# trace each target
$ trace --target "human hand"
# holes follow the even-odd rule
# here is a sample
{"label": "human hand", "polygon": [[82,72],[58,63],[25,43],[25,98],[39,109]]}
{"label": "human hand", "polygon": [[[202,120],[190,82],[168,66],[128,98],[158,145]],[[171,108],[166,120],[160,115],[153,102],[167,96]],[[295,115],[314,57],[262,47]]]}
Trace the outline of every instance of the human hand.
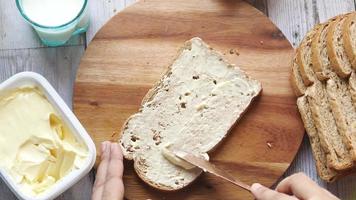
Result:
{"label": "human hand", "polygon": [[119,200],[123,199],[124,195],[124,187],[122,179],[123,171],[124,167],[123,166],[123,157],[122,152],[117,143],[113,143],[106,141],[101,144],[101,161],[97,169],[96,178],[93,189],[92,200]]}
{"label": "human hand", "polygon": [[276,190],[272,190],[257,183],[254,183],[251,187],[251,191],[257,200],[340,200],[328,191],[318,185],[303,173],[298,173],[288,177],[283,180],[277,185]]}

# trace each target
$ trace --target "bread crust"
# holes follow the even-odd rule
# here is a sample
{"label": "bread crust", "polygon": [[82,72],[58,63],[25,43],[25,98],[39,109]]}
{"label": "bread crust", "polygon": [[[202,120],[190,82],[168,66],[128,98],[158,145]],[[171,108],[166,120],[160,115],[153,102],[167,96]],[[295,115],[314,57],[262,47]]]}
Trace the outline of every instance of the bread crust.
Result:
{"label": "bread crust", "polygon": [[[194,38],[184,43],[186,44],[179,50],[176,57],[163,75],[161,79],[157,82],[154,85],[146,94],[143,99],[139,111],[140,113],[143,105],[152,100],[163,85],[163,80],[171,75],[172,66],[174,62],[178,59],[183,50],[191,48],[192,43],[190,42],[194,39],[197,39],[211,50],[211,54],[212,53],[219,56],[226,65],[231,65],[224,59],[220,53],[213,50],[210,46],[205,43],[199,38]],[[128,160],[133,160],[134,169],[138,177],[153,188],[164,191],[175,191],[180,190],[192,184],[202,174],[202,170],[198,173],[196,177],[188,184],[180,188],[176,188],[168,187],[165,185],[158,184],[147,179],[142,173],[137,160],[130,154],[124,154],[124,158]],[[253,97],[246,108],[240,116],[230,128],[226,133],[223,138],[221,138],[215,146],[206,153],[209,153],[215,150],[222,142],[226,138],[230,131],[248,109],[253,101],[258,96],[262,93],[262,87],[259,82],[259,90],[257,94]],[[121,128],[121,133],[123,134],[130,121],[135,115],[131,115],[126,121]],[[123,151],[126,152],[126,148],[120,138],[119,144]],[[241,71],[246,77],[246,79],[253,80],[248,76],[242,71]],[[231,66],[235,67],[234,65]]]}
{"label": "bread crust", "polygon": [[298,64],[296,62],[296,57],[294,57],[294,58],[291,65],[292,65],[291,72],[292,70],[291,74],[290,79],[292,87],[294,92],[297,97],[300,96],[304,95],[305,91],[306,91],[306,87],[303,82],[301,77]]}
{"label": "bread crust", "polygon": [[353,72],[350,77],[349,80],[349,90],[351,94],[351,97],[354,108],[356,109],[356,72]]}
{"label": "bread crust", "polygon": [[202,169],[198,175],[197,175],[195,179],[188,184],[181,188],[177,189],[165,186],[166,185],[158,184],[145,178],[145,176],[140,172],[142,171],[138,168],[138,164],[135,163],[135,160],[134,162],[134,169],[139,178],[145,183],[154,188],[155,189],[166,192],[172,192],[181,190],[189,186],[195,182],[202,173],[203,172]]}
{"label": "bread crust", "polygon": [[[323,48],[322,44],[325,43],[323,42],[327,43],[327,38],[322,37],[326,35],[330,27],[330,24],[340,18],[340,16],[337,16],[330,19],[326,22],[322,24],[320,24],[320,28],[317,31],[312,40],[312,67],[315,74],[318,80],[323,81],[325,81],[330,78],[330,76],[334,73],[331,68],[330,63],[325,66],[325,62],[324,64],[322,60]],[[326,59],[328,59],[328,62],[330,62],[328,55],[326,55]]]}
{"label": "bread crust", "polygon": [[[309,64],[304,56],[304,51],[311,51],[311,47],[312,39],[320,27],[320,25],[316,25],[311,31],[309,31],[303,39],[298,49],[297,50],[297,63],[300,68],[299,69],[301,76],[305,85],[307,86],[312,85],[315,80],[315,75],[310,65],[311,64],[311,60]],[[311,57],[309,54],[310,58],[311,59]]]}
{"label": "bread crust", "polygon": [[318,45],[321,43],[321,34],[324,30],[328,28],[329,24],[330,23],[325,23],[320,27],[314,36],[312,43],[312,64],[313,70],[319,80],[324,80],[328,79],[328,75],[324,72],[323,65],[322,60],[321,62],[320,50]]}
{"label": "bread crust", "polygon": [[350,14],[345,21],[342,26],[342,32],[344,44],[345,51],[348,57],[349,58],[353,69],[356,70],[356,49],[353,48],[352,42],[352,34],[350,28],[352,24],[356,23],[356,13],[354,12]]}
{"label": "bread crust", "polygon": [[[336,47],[337,44],[334,43],[335,32],[339,23],[344,23],[345,21],[345,17],[348,15],[342,15],[335,20],[330,23],[330,27],[328,28],[327,37],[327,49],[328,55],[330,59],[331,65],[333,69],[339,76],[343,78],[347,78],[351,73],[351,69],[349,69],[344,65],[341,63],[338,57]],[[346,57],[347,57],[347,55],[343,55]]]}

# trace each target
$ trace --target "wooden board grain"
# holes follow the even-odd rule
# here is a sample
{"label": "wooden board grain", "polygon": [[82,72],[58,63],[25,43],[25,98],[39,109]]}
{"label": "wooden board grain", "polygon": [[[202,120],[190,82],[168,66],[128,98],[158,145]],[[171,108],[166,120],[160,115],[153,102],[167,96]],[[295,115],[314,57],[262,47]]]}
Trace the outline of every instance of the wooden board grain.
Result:
{"label": "wooden board grain", "polygon": [[[144,95],[162,75],[173,60],[179,48],[192,37],[198,36],[214,48],[224,54],[225,58],[239,66],[251,76],[261,81],[263,86],[262,96],[255,101],[249,110],[225,140],[211,156],[212,162],[248,183],[257,182],[270,186],[282,175],[292,161],[300,145],[304,132],[295,104],[295,98],[289,83],[289,67],[293,49],[280,31],[259,11],[243,1],[229,0],[193,0],[189,1],[179,0],[145,0],[137,3],[114,16],[97,34],[89,45],[80,64],[74,90],[74,111],[98,145],[105,140],[117,140],[120,134],[120,127],[129,116],[137,111]],[[124,175],[126,199],[251,199],[252,195],[206,173],[193,184],[182,191],[171,193],[160,192],[151,188],[138,179],[132,168],[132,163],[126,162]],[[239,51],[239,55],[229,53],[231,49]]]}

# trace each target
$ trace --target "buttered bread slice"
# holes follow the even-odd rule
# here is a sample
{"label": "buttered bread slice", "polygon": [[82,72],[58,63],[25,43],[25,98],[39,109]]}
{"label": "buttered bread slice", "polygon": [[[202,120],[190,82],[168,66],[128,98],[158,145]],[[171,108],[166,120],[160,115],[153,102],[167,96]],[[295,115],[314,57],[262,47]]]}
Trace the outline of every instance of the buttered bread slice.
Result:
{"label": "buttered bread slice", "polygon": [[199,38],[193,38],[185,44],[177,58],[157,85],[149,91],[143,101],[139,112],[131,116],[123,126],[120,142],[125,158],[134,161],[134,167],[136,172],[143,181],[156,188],[164,190],[178,190],[188,185],[199,176],[202,170],[194,168],[188,170],[173,164],[164,157],[162,150],[168,148],[179,148],[197,155],[203,154],[213,149],[226,135],[235,122],[241,117],[251,102],[261,91],[261,84],[247,76],[242,70],[224,61],[221,55],[214,51]]}

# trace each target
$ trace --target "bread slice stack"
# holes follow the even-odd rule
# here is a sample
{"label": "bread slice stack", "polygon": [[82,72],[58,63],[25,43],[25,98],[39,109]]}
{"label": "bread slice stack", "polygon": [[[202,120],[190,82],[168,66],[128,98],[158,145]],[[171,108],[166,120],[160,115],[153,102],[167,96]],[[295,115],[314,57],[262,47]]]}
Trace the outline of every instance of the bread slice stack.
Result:
{"label": "bread slice stack", "polygon": [[356,152],[356,42],[356,13],[354,12],[335,17],[324,23],[316,25],[313,29],[308,32],[297,49],[296,54],[292,62],[291,83],[297,97],[297,105],[306,130],[309,137],[318,173],[323,180],[330,182],[355,170]]}
{"label": "bread slice stack", "polygon": [[181,189],[191,183],[203,172],[196,168],[188,170],[174,164],[164,156],[165,148],[178,149],[190,152],[198,156],[205,154],[218,145],[238,119],[242,116],[253,99],[258,96],[262,89],[259,82],[250,78],[239,68],[224,61],[221,55],[213,50],[199,38],[193,38],[187,42],[167,72],[161,79],[146,95],[138,112],[130,117],[122,128],[122,135],[120,142],[125,159],[134,160],[134,168],[139,177],[148,184],[158,189],[170,191]]}

